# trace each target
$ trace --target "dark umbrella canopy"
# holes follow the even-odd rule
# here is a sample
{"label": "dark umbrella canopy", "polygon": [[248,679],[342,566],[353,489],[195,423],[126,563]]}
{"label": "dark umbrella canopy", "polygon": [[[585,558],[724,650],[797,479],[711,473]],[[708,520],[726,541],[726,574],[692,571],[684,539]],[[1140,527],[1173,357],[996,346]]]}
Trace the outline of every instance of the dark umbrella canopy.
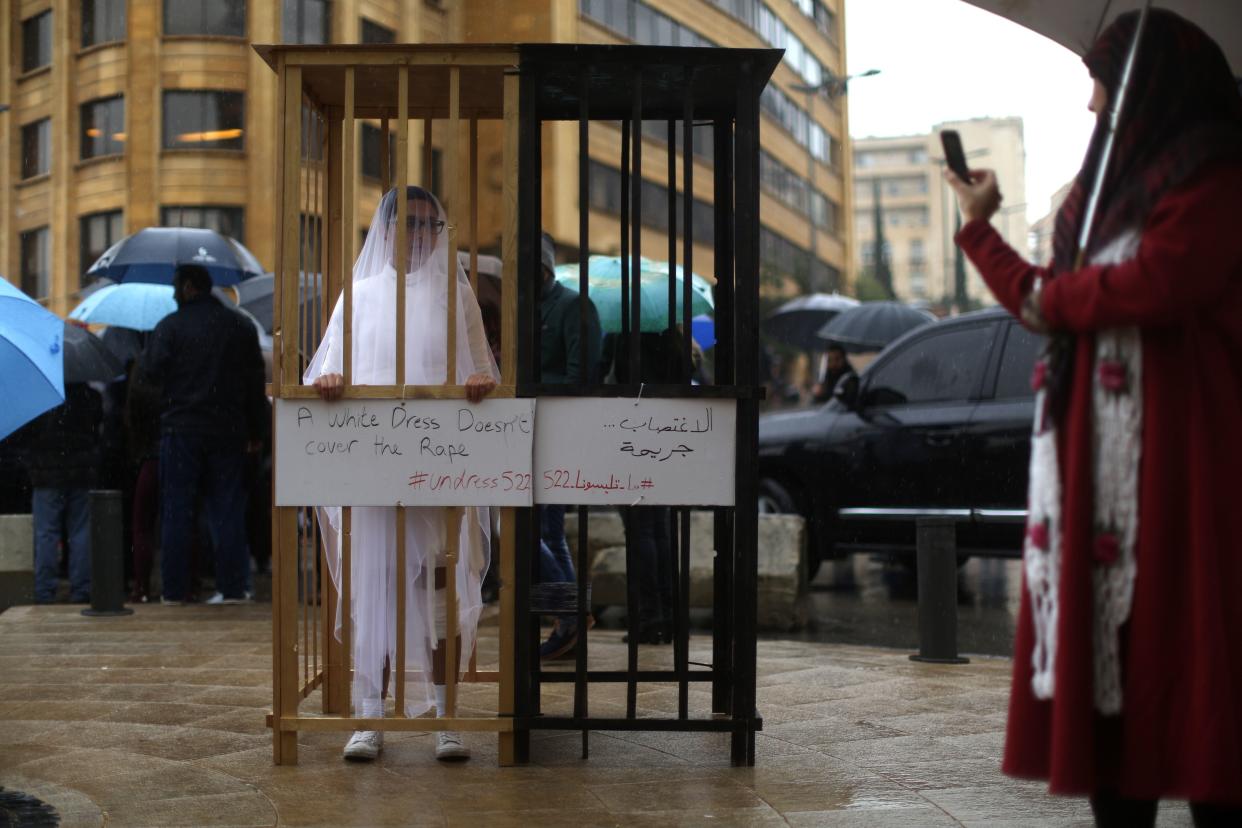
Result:
{"label": "dark umbrella canopy", "polygon": [[250,252],[234,240],[208,229],[148,227],[129,236],[112,246],[91,266],[86,275],[91,278],[108,278],[115,282],[147,282],[171,285],[175,268],[180,264],[199,264],[206,268],[216,286],[233,285],[262,273],[262,267]]}
{"label": "dark umbrella canopy", "polygon": [[138,358],[144,347],[149,333],[128,328],[116,326],[108,326],[98,337],[112,354],[119,360],[122,365],[128,365],[131,360]]}
{"label": "dark umbrella canopy", "polygon": [[909,330],[935,320],[931,313],[913,308],[898,302],[885,301],[864,303],[854,308],[842,312],[818,330],[817,334],[821,341],[826,340],[843,345],[848,351],[857,352],[879,350]]}
{"label": "dark umbrella canopy", "polygon": [[826,323],[842,312],[858,306],[858,300],[837,294],[814,293],[791,300],[770,314],[762,323],[762,332],[772,339],[806,350],[818,350],[824,347],[823,341],[815,333]]}
{"label": "dark umbrella canopy", "polygon": [[68,322],[64,325],[64,382],[112,382],[125,372],[123,366],[104,342],[85,328]]}
{"label": "dark umbrella canopy", "polygon": [[[257,319],[267,333],[271,334],[274,326],[274,274],[267,273],[247,280],[235,286],[238,306],[247,311]],[[322,304],[323,280],[318,274],[300,273],[299,302],[301,313],[307,314],[312,326],[321,318]]]}

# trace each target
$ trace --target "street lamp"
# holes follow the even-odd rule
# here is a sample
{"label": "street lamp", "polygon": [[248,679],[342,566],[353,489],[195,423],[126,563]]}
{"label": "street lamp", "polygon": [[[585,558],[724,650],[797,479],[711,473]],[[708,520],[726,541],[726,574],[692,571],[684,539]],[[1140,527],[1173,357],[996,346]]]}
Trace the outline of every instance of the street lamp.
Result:
{"label": "street lamp", "polygon": [[[814,98],[817,93],[822,94],[831,101],[848,93],[849,80],[860,77],[869,77],[879,74],[881,70],[872,69],[842,77],[836,76],[831,70],[823,68],[824,77],[819,84],[795,84],[790,87],[793,91],[801,92],[806,95],[806,111],[808,122],[807,147],[808,165],[807,179],[808,183],[807,215],[810,232],[810,277],[813,287],[818,288],[819,259],[817,249],[817,238],[818,232],[815,219],[815,207],[814,196],[817,192],[814,154],[811,148],[811,126],[814,122],[813,107]],[[844,136],[842,140],[848,140],[848,136]]]}

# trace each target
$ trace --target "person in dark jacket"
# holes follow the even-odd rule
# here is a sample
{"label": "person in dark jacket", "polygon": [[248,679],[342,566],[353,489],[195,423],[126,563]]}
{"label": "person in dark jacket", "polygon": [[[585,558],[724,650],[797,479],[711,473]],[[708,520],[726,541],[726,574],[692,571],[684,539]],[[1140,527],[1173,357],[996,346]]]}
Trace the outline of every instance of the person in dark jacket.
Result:
{"label": "person in dark jacket", "polygon": [[207,604],[238,603],[247,600],[249,565],[245,531],[246,489],[244,475],[246,452],[257,448],[269,423],[265,422],[264,368],[256,332],[246,318],[226,307],[211,293],[212,281],[208,272],[199,265],[179,265],[173,278],[178,310],[163,319],[154,330],[144,356],[144,370],[149,380],[162,386],[161,435],[159,465],[161,504],[161,562],[164,603],[178,604],[186,598],[189,585],[188,563],[196,496],[201,493],[215,556],[217,592]]}
{"label": "person in dark jacket", "polygon": [[130,603],[145,603],[149,601],[150,578],[156,544],[155,535],[159,504],[158,492],[160,436],[160,389],[147,378],[138,359],[131,365],[124,416],[130,465],[134,472],[132,516],[133,586],[130,597]]}
{"label": "person in dark jacket", "polygon": [[[581,298],[579,293],[557,282],[555,278],[555,251],[552,239],[545,232],[541,242],[542,279],[540,308],[541,318],[541,382],[561,384],[598,381],[596,370],[600,355],[601,331],[597,310],[589,298]],[[560,503],[540,506],[541,537],[540,574],[542,582],[576,582],[576,571],[564,532],[565,506]],[[541,647],[541,657],[550,659],[562,657],[569,653],[577,639],[577,618],[567,616],[559,621],[549,638]],[[582,316],[586,318],[587,360],[582,362]]]}
{"label": "person in dark jacket", "polygon": [[53,603],[57,597],[61,544],[66,544],[69,555],[70,602],[85,603],[90,601],[91,573],[89,523],[89,491],[96,483],[99,460],[99,430],[102,419],[102,401],[99,393],[84,383],[67,383],[65,387],[65,403],[46,413],[25,428],[21,435],[25,461],[33,488],[32,507],[34,529],[35,603]]}

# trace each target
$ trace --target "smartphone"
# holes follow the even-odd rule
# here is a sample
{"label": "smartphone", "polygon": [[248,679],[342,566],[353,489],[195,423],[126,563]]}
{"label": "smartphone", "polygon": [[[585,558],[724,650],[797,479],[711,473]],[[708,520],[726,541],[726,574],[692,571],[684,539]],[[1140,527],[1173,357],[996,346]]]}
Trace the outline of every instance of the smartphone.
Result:
{"label": "smartphone", "polygon": [[966,183],[972,183],[972,179],[968,168],[966,164],[965,157],[959,133],[955,130],[941,130],[940,137],[947,166],[959,179]]}

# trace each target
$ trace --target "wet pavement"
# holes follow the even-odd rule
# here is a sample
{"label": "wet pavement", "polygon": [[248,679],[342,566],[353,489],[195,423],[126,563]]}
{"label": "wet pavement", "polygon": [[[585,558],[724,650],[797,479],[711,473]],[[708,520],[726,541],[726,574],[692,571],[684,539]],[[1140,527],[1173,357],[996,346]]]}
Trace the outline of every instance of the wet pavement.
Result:
{"label": "wet pavement", "polygon": [[[1083,800],[1049,797],[1040,783],[1008,779],[999,772],[1010,668],[1009,659],[981,656],[962,666],[917,664],[900,649],[766,639],[758,650],[758,707],[764,718],[755,768],[731,768],[723,734],[652,733],[592,734],[590,760],[581,761],[579,733],[535,733],[530,765],[498,768],[495,735],[465,734],[475,758],[461,766],[436,763],[427,733],[389,733],[382,758],[370,766],[342,762],[340,733],[300,733],[298,767],[274,767],[264,717],[271,700],[270,606],[198,607],[137,606],[134,616],[88,620],[72,607],[18,607],[0,615],[0,788],[29,794],[56,808],[62,825],[338,825],[603,826],[608,825],[1089,826],[1090,810]],[[639,715],[666,714],[676,706],[677,690],[670,685],[642,684],[638,699]],[[592,631],[592,668],[625,662],[619,630]],[[496,704],[495,685],[462,685],[462,715],[481,715]],[[624,687],[592,688],[591,709],[602,716],[624,711]],[[493,610],[480,633],[480,664],[496,658],[497,632]],[[571,706],[572,684],[545,686],[544,710],[555,711]],[[668,666],[671,647],[643,647],[640,668]],[[1162,806],[1159,826],[1190,825],[1184,804]],[[711,694],[691,689],[691,712],[705,716]],[[693,637],[691,660],[710,659],[710,639]],[[302,710],[318,708],[312,693]]]}
{"label": "wet pavement", "polygon": [[[857,554],[843,560],[825,562],[810,587],[808,599],[810,622],[806,630],[786,636],[809,641],[889,647],[914,651],[918,650],[917,575],[908,555]],[[971,557],[958,571],[958,651],[967,656],[974,654],[1010,656],[1020,598],[1021,582],[1021,561],[1013,559]]]}

